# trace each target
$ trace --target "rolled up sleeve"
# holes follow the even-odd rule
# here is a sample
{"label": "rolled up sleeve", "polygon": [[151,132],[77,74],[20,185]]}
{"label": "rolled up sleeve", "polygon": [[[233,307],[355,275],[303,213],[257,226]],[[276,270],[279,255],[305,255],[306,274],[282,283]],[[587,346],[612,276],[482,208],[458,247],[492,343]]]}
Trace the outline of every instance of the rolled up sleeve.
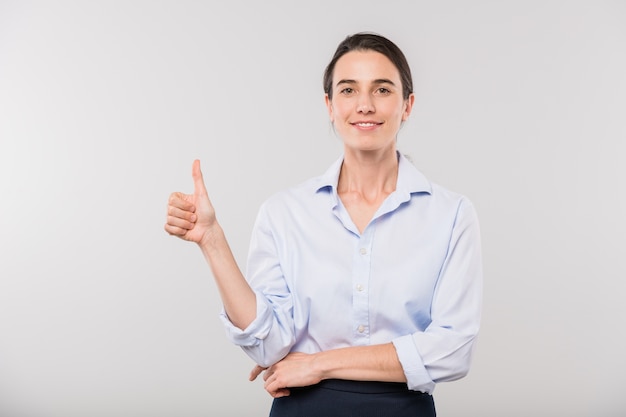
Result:
{"label": "rolled up sleeve", "polygon": [[233,325],[223,309],[220,318],[225,327],[227,336],[231,342],[239,346],[258,364],[265,367],[269,366],[277,362],[287,355],[295,342],[295,333],[293,323],[293,303],[292,296],[283,276],[274,240],[266,213],[262,206],[257,218],[252,237],[248,262],[248,280],[256,295],[256,317],[244,330]]}
{"label": "rolled up sleeve", "polygon": [[460,203],[451,236],[448,252],[438,279],[431,308],[431,323],[424,331],[398,337],[393,341],[410,389],[431,393],[436,383],[455,380],[464,377],[469,371],[473,348],[480,327],[482,296],[482,269],[481,248],[478,221],[473,207],[470,202],[464,199]]}

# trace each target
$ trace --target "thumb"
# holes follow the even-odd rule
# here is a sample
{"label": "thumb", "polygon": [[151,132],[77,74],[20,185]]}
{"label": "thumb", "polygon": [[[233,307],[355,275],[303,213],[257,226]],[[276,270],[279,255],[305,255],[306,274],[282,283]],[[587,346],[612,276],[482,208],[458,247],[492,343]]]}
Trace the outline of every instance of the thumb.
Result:
{"label": "thumb", "polygon": [[194,194],[198,195],[202,195],[207,194],[206,188],[204,182],[200,166],[200,161],[196,159],[193,163],[192,170],[192,176],[194,183]]}

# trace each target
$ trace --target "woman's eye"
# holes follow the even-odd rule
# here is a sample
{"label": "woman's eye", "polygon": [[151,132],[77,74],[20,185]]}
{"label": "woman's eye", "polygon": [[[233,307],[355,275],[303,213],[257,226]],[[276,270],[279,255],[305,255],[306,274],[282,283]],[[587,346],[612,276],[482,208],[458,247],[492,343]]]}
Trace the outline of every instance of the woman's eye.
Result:
{"label": "woman's eye", "polygon": [[348,87],[343,89],[339,92],[342,94],[348,95],[353,93],[355,91],[352,88]]}
{"label": "woman's eye", "polygon": [[389,94],[391,91],[388,89],[384,87],[380,87],[377,91],[379,92],[377,93],[384,94]]}

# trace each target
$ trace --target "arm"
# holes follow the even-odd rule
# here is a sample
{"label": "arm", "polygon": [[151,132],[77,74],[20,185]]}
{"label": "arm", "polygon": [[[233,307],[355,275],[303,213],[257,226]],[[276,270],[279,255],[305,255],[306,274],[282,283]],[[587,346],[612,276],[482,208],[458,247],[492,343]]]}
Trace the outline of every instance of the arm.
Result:
{"label": "arm", "polygon": [[169,234],[198,244],[211,269],[224,306],[223,322],[227,330],[227,335],[232,342],[240,346],[256,363],[268,365],[276,362],[285,356],[294,342],[291,313],[291,300],[278,263],[270,231],[264,226],[256,233],[252,243],[256,249],[252,269],[267,278],[256,292],[252,288],[238,267],[221,227],[216,219],[215,211],[208,197],[200,168],[200,163],[196,160],[193,165],[192,174],[194,182],[194,193],[189,195],[177,192],[171,194],[169,199],[165,229]]}
{"label": "arm", "polygon": [[436,383],[463,378],[469,371],[473,350],[480,326],[482,297],[482,263],[479,224],[472,204],[464,198],[459,204],[450,236],[445,258],[438,277],[431,305],[431,322],[424,331],[398,337],[393,340],[410,389],[428,392],[432,392]]}
{"label": "arm", "polygon": [[217,221],[214,209],[209,199],[200,168],[200,162],[196,159],[193,164],[192,173],[194,184],[194,193],[189,195],[177,192],[171,194],[168,202],[167,221],[164,228],[169,234],[198,244],[211,269],[227,315],[234,325],[242,329],[246,328],[256,317],[256,298],[255,294],[246,281],[237,264],[220,225]]}
{"label": "arm", "polygon": [[[273,396],[289,395],[288,387],[314,384],[326,378],[405,382],[410,389],[425,392],[432,392],[436,382],[449,381],[463,377],[468,372],[474,343],[479,327],[482,292],[482,274],[478,223],[473,208],[469,202],[463,200],[457,207],[453,225],[449,234],[445,257],[439,273],[431,302],[431,323],[422,331],[398,336],[389,344],[331,350],[312,355],[297,353],[290,354],[282,361],[268,368],[264,376],[268,392]],[[264,370],[257,366],[250,375],[252,380]]]}
{"label": "arm", "polygon": [[[292,353],[279,362],[266,369],[264,376],[266,390],[275,398],[289,395],[288,387],[310,386],[326,379],[340,379],[365,381],[406,382],[405,376],[394,347],[391,343],[378,345],[349,347],[330,350],[314,354]],[[265,368],[256,365],[250,375],[250,380],[254,380]]]}
{"label": "arm", "polygon": [[284,275],[273,230],[272,222],[268,213],[274,211],[264,203],[260,209],[254,226],[250,244],[247,267],[248,274],[247,279],[256,296],[256,319],[245,328],[237,328],[225,314],[220,315],[225,326],[227,336],[231,342],[241,347],[246,354],[257,364],[267,367],[277,362],[286,356],[295,342],[295,335],[292,297]]}

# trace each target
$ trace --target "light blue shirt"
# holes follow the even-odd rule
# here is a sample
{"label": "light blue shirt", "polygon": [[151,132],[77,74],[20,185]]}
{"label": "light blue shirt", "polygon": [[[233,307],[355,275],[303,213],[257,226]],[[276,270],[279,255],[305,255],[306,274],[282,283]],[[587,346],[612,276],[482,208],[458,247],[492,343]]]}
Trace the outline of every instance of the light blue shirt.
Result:
{"label": "light blue shirt", "polygon": [[399,166],[396,190],[387,197],[363,232],[359,233],[337,194],[338,179],[343,158],[339,158],[325,174],[270,197],[260,209],[252,237],[247,269],[247,278],[256,293],[257,317],[245,330],[234,327],[223,311],[221,316],[230,340],[241,347],[260,366],[270,366],[290,352],[314,353],[342,347],[393,343],[407,379],[409,389],[431,393],[438,382],[462,378],[469,371],[472,349],[479,330],[482,295],[482,268],[479,227],[474,208],[468,199],[429,182],[404,156],[398,154]]}

